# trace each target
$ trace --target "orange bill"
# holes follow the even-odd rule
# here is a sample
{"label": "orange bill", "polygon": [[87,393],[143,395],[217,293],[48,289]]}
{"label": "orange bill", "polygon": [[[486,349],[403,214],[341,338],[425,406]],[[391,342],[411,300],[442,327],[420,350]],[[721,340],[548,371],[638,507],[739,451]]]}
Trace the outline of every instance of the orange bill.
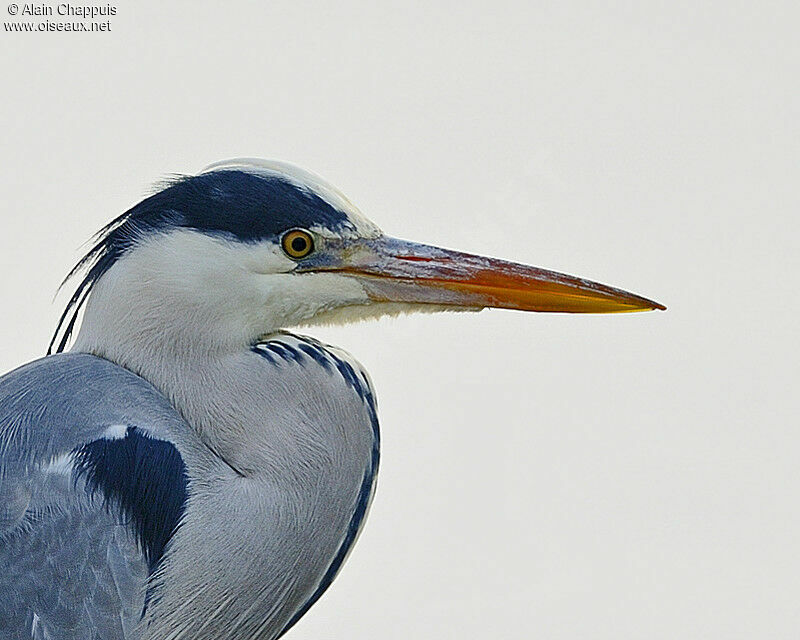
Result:
{"label": "orange bill", "polygon": [[615,313],[666,309],[662,304],[629,292],[585,279],[536,267],[409,242],[388,237],[380,237],[351,244],[337,255],[339,259],[312,270],[335,271],[357,278],[371,299],[377,302],[395,302],[478,308],[491,307],[541,312],[586,313]]}

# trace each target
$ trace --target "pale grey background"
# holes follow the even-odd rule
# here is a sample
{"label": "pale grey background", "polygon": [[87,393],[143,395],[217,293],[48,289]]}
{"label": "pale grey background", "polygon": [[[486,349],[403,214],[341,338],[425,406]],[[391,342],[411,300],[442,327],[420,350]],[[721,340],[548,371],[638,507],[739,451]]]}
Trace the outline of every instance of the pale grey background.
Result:
{"label": "pale grey background", "polygon": [[670,306],[667,313],[588,317],[489,312],[473,315],[419,316],[312,332],[351,351],[366,365],[378,387],[384,444],[379,491],[365,532],[336,584],[291,633],[293,640],[352,638],[797,638],[800,633],[800,438],[797,433],[798,191],[798,10],[791,2],[500,3],[120,2],[109,34],[2,34],[2,209],[0,215],[0,372],[42,354],[63,301],[50,298],[90,233],[148,193],[152,181],[170,172],[193,172],[219,158],[250,155],[287,159],[324,174],[390,234],[572,272],[648,295]]}

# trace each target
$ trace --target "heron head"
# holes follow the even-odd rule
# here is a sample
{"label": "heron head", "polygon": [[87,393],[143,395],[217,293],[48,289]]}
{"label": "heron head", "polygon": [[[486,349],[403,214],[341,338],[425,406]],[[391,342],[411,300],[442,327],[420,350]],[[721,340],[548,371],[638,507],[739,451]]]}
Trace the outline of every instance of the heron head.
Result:
{"label": "heron head", "polygon": [[101,327],[126,326],[128,331],[120,339],[156,340],[156,334],[182,331],[194,334],[198,340],[241,342],[280,328],[308,324],[346,321],[406,311],[471,310],[494,307],[534,311],[598,313],[662,309],[661,304],[621,290],[556,272],[396,239],[386,236],[334,187],[315,175],[288,164],[257,160],[239,160],[214,164],[198,175],[177,178],[109,224],[99,235],[96,244],[71,275],[84,268],[88,271],[69,303],[51,345],[63,351],[83,305],[87,310],[80,335],[96,333]]}

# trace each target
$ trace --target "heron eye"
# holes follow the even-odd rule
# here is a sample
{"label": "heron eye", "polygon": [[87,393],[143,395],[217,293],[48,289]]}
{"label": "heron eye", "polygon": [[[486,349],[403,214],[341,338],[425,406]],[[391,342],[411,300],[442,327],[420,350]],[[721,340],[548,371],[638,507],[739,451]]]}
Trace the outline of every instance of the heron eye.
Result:
{"label": "heron eye", "polygon": [[282,247],[285,253],[291,258],[298,259],[305,257],[313,251],[314,247],[313,239],[310,233],[304,230],[297,229],[287,232],[282,239]]}

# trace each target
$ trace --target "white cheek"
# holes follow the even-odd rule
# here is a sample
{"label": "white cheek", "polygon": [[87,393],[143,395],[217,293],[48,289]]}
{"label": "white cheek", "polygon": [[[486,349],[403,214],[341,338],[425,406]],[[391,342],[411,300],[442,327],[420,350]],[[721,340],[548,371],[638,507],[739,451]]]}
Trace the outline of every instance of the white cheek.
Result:
{"label": "white cheek", "polygon": [[256,245],[247,251],[244,258],[243,265],[246,270],[256,274],[262,275],[285,274],[290,273],[296,269],[297,263],[286,256],[282,250],[276,244],[268,244],[266,245]]}
{"label": "white cheek", "polygon": [[293,274],[274,274],[264,277],[264,286],[268,290],[267,305],[269,313],[285,319],[288,326],[304,322],[319,313],[344,305],[360,305],[369,303],[369,298],[366,292],[356,279],[332,273],[311,273]]}
{"label": "white cheek", "polygon": [[75,344],[75,350],[105,353],[114,345],[130,345],[134,352],[144,343],[186,350],[201,345],[205,348],[237,348],[259,336],[277,329],[296,326],[342,305],[369,305],[368,294],[355,278],[332,273],[295,273],[297,263],[285,256],[280,247],[271,242],[254,245],[230,242],[195,232],[181,230],[151,238],[122,259],[96,284],[88,301],[82,326]]}

